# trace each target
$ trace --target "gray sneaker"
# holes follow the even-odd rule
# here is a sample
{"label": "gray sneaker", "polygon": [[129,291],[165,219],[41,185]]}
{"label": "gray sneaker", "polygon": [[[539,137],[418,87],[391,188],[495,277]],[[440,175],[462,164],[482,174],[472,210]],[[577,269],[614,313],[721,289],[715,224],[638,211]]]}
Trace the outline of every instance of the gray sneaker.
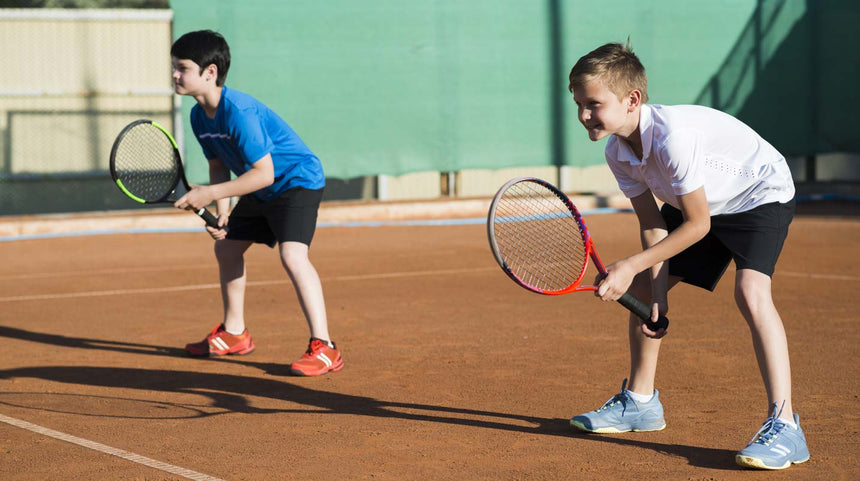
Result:
{"label": "gray sneaker", "polygon": [[774,470],[785,469],[791,465],[806,462],[810,457],[804,434],[799,424],[799,417],[795,412],[794,419],[797,429],[793,428],[780,419],[781,408],[777,412],[777,406],[774,402],[772,414],[766,421],[747,446],[736,454],[735,459],[737,464],[745,467]]}
{"label": "gray sneaker", "polygon": [[570,421],[571,426],[583,431],[594,433],[617,433],[633,431],[637,432],[662,430],[666,427],[662,405],[659,399],[659,392],[655,389],[653,398],[646,403],[639,403],[631,397],[626,389],[627,379],[624,379],[620,392],[607,401],[603,406],[593,411],[573,417]]}

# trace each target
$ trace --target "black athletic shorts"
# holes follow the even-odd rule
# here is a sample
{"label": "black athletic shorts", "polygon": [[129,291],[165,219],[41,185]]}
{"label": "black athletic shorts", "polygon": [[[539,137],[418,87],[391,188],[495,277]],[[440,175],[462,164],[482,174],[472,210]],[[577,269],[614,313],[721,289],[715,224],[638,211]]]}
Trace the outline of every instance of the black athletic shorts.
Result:
{"label": "black athletic shorts", "polygon": [[[783,204],[776,202],[762,205],[742,213],[711,216],[711,229],[704,238],[669,260],[669,274],[683,278],[683,282],[713,291],[732,259],[738,269],[751,269],[772,276],[777,260],[787,236],[789,227],[795,213],[795,199]],[[670,233],[682,224],[683,218],[681,211],[668,204],[664,204],[661,211]]]}
{"label": "black athletic shorts", "polygon": [[274,247],[277,243],[291,241],[303,243],[310,246],[315,231],[318,212],[322,197],[323,189],[315,190],[300,188],[294,188],[264,203],[251,194],[242,196],[232,211],[229,218],[227,239],[252,241]]}

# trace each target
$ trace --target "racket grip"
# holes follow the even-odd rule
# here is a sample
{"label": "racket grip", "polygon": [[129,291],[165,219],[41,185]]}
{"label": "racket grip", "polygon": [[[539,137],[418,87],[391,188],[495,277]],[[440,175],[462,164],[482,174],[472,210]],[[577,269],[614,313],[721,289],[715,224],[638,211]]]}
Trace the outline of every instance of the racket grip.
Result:
{"label": "racket grip", "polygon": [[195,213],[199,216],[205,221],[208,226],[218,229],[222,229],[226,230],[227,228],[226,226],[222,227],[219,227],[218,220],[211,212],[204,208],[202,208]]}
{"label": "racket grip", "polygon": [[623,306],[635,314],[646,323],[649,329],[656,332],[659,328],[668,329],[669,320],[665,316],[661,315],[656,323],[651,321],[651,310],[648,305],[642,302],[631,294],[628,291],[617,300]]}

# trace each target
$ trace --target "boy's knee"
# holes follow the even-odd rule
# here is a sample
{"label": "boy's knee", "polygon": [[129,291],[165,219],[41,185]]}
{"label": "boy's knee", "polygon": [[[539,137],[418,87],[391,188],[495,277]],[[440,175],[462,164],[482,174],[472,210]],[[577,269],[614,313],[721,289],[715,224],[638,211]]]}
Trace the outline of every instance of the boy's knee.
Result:
{"label": "boy's knee", "polygon": [[649,303],[651,299],[651,290],[650,269],[637,274],[632,281],[629,291],[631,294],[642,302]]}
{"label": "boy's knee", "polygon": [[228,255],[229,250],[224,241],[225,240],[216,240],[214,243],[213,248],[216,258],[220,259]]}
{"label": "boy's knee", "polygon": [[746,311],[754,313],[761,307],[772,304],[770,288],[771,289],[770,277],[758,272],[748,272],[744,271],[740,271],[736,279],[734,293],[735,300],[738,307]]}
{"label": "boy's knee", "polygon": [[238,245],[233,241],[223,239],[221,240],[215,240],[213,249],[216,258],[219,262],[227,262],[242,258],[246,248],[243,246]]}
{"label": "boy's knee", "polygon": [[302,244],[298,245],[292,245],[293,243],[281,246],[280,251],[280,255],[283,266],[287,269],[292,271],[300,268],[309,262],[308,255],[308,248]]}

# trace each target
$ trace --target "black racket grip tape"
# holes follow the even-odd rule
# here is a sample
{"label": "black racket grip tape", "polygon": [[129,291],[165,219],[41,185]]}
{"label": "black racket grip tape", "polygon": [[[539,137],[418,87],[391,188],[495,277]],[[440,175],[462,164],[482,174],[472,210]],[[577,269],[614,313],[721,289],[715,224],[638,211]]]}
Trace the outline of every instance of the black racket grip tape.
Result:
{"label": "black racket grip tape", "polygon": [[218,229],[222,229],[227,230],[227,226],[219,227],[218,223],[218,219],[209,211],[204,208],[196,212],[198,216],[199,216],[205,221],[208,226]]}
{"label": "black racket grip tape", "polygon": [[665,316],[661,315],[656,323],[650,321],[651,315],[651,308],[628,292],[621,296],[618,300],[619,303],[642,319],[645,322],[649,329],[656,332],[659,328],[668,329],[669,320]]}

